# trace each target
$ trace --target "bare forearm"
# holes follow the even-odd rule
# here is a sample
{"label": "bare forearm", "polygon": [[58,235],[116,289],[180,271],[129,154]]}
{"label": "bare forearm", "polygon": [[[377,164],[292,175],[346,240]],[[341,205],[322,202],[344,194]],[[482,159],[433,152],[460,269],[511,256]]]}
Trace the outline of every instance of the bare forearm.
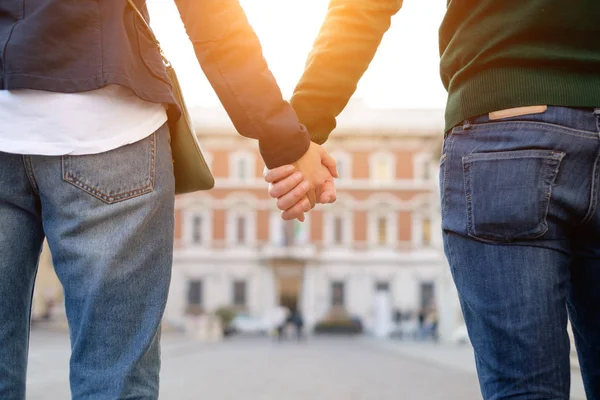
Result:
{"label": "bare forearm", "polygon": [[371,62],[384,35],[390,26],[391,18],[401,8],[402,0],[331,0],[328,13],[308,59],[304,73],[294,92],[291,102],[301,121],[308,128],[312,140],[320,144],[324,143],[336,125],[336,118],[344,108],[355,91],[358,83]]}

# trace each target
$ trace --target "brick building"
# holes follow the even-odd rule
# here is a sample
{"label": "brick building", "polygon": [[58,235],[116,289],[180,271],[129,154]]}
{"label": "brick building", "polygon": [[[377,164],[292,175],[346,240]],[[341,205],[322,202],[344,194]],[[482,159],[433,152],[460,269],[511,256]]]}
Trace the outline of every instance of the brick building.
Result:
{"label": "brick building", "polygon": [[424,307],[436,307],[440,312],[442,333],[450,333],[459,318],[455,297],[441,246],[438,182],[438,165],[443,125],[443,112],[438,110],[375,110],[356,105],[349,107],[339,119],[338,127],[324,147],[337,159],[340,177],[337,182],[338,200],[334,205],[319,206],[310,213],[305,223],[282,221],[274,201],[269,198],[262,176],[264,167],[255,142],[238,135],[224,113],[219,110],[193,110],[200,140],[216,179],[215,190],[178,197],[176,204],[176,234],[172,287],[165,318],[168,323],[185,327],[186,314],[195,308],[210,312],[224,306],[240,308],[257,317],[262,317],[279,304],[300,307],[309,328],[337,309],[361,319],[368,329],[374,327],[374,306],[377,297],[385,297],[391,309],[414,313]]}

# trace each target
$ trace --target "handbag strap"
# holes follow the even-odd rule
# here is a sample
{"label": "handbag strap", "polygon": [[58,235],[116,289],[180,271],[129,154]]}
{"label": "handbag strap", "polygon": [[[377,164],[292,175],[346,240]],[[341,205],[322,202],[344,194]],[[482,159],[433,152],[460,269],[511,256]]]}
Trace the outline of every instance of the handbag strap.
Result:
{"label": "handbag strap", "polygon": [[151,28],[148,23],[139,9],[132,0],[127,0],[129,4],[136,14],[139,20],[143,23],[147,30],[149,32],[159,51],[163,61],[166,67],[170,67],[171,65],[166,56],[159,42]]}

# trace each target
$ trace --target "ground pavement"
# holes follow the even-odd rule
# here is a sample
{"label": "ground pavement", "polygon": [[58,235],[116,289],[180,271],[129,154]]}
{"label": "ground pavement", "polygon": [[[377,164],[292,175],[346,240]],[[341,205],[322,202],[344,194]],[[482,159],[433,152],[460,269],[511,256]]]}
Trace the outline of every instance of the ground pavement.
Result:
{"label": "ground pavement", "polygon": [[[471,367],[472,357],[469,349],[427,344],[406,344],[395,342],[380,342],[363,338],[309,339],[304,343],[289,342],[279,343],[267,338],[236,339],[217,344],[202,344],[176,335],[167,335],[163,340],[163,368],[160,399],[171,400],[205,399],[212,400],[387,400],[475,400],[480,398],[476,377]],[[68,380],[68,340],[66,334],[44,331],[32,331],[28,381],[28,400],[69,399]]]}

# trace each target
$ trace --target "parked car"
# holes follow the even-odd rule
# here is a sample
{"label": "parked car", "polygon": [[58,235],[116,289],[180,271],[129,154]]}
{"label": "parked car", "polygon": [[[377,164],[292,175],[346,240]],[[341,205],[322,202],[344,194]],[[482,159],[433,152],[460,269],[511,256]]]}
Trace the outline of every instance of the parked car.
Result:
{"label": "parked car", "polygon": [[363,333],[363,325],[361,320],[357,317],[349,317],[351,318],[327,320],[317,323],[314,329],[314,334],[333,334],[354,335]]}
{"label": "parked car", "polygon": [[248,314],[237,314],[232,320],[229,325],[229,330],[234,333],[240,334],[251,335],[264,335],[268,333],[270,329],[269,325],[264,319],[258,318]]}

